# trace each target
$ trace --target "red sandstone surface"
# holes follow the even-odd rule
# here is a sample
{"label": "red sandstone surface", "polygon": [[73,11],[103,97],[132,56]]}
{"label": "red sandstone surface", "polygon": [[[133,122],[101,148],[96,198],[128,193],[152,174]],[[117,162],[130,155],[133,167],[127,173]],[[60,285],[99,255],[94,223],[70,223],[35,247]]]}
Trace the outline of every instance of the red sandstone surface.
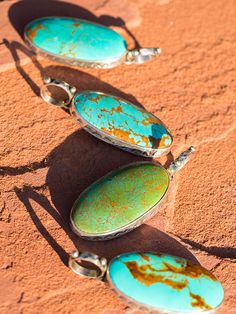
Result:
{"label": "red sandstone surface", "polygon": [[[91,251],[109,259],[122,252],[137,250],[148,250],[168,252],[197,261],[210,270],[222,281],[225,291],[225,300],[219,314],[236,313],[236,268],[234,263],[236,256],[235,210],[236,200],[236,57],[236,0],[121,0],[73,1],[69,2],[42,0],[22,1],[0,1],[0,122],[1,126],[0,197],[1,266],[0,313],[56,313],[139,314],[137,310],[128,307],[117,298],[105,283],[78,277],[71,272],[66,265],[69,252],[76,248],[81,251]],[[148,110],[158,116],[169,126],[174,136],[173,157],[191,145],[196,146],[196,153],[189,163],[173,180],[171,193],[167,202],[156,216],[136,230],[120,238],[105,242],[93,243],[81,240],[70,231],[68,224],[69,211],[78,194],[91,183],[116,167],[141,158],[121,151],[92,137],[80,128],[77,123],[64,112],[43,102],[39,95],[43,75],[64,79],[79,90],[90,89],[111,93],[141,104]],[[141,65],[121,66],[111,70],[89,70],[69,67],[31,56],[20,36],[26,22],[43,15],[70,15],[97,21],[115,28],[125,36],[131,48],[138,43],[142,46],[161,46],[163,53],[156,61]],[[165,163],[167,158],[162,158],[160,162]]]}

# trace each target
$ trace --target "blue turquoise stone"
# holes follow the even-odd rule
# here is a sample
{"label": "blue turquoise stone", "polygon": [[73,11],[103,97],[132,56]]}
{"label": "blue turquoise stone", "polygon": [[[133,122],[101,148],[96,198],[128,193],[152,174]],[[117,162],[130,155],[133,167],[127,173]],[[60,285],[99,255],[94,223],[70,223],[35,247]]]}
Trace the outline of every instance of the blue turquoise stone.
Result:
{"label": "blue turquoise stone", "polygon": [[112,260],[109,266],[109,273],[108,277],[111,284],[115,289],[125,297],[137,302],[141,306],[161,311],[175,312],[180,313],[198,313],[215,309],[222,303],[224,296],[224,292],[221,283],[208,271],[199,265],[196,265],[185,259],[164,254],[150,253],[128,253],[116,257]]}
{"label": "blue turquoise stone", "polygon": [[163,123],[156,117],[142,108],[136,106],[118,97],[93,91],[89,91],[77,94],[74,96],[74,106],[76,111],[82,119],[100,131],[131,145],[136,145],[142,148],[152,149],[169,148],[172,143],[172,136]]}
{"label": "blue turquoise stone", "polygon": [[120,58],[126,54],[126,43],[122,36],[121,36],[116,32],[111,29],[104,26],[75,18],[59,17],[46,17],[33,21],[27,25],[25,32],[26,37],[36,48],[53,55],[63,57],[92,62],[95,61],[105,61]]}

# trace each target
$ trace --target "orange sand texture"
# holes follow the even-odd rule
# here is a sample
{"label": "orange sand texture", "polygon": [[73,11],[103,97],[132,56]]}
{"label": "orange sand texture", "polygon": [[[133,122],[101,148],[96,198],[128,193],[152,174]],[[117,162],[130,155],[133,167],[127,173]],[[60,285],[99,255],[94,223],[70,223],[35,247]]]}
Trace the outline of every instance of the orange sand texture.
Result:
{"label": "orange sand texture", "polygon": [[[236,313],[236,280],[235,276],[236,238],[235,228],[236,182],[236,140],[236,0],[96,0],[60,1],[40,0],[10,1],[0,1],[0,122],[1,128],[0,195],[0,225],[1,239],[0,276],[1,280],[0,299],[0,313],[54,313],[135,314],[142,313],[121,302],[105,283],[76,276],[66,266],[69,252],[76,248],[81,251],[90,251],[110,259],[117,254],[134,250],[167,252],[197,261],[210,270],[222,281],[225,289],[225,301],[219,313],[223,314]],[[68,221],[70,209],[77,196],[90,184],[111,170],[140,158],[121,151],[92,137],[80,128],[77,123],[63,111],[48,105],[39,97],[39,89],[42,84],[42,74],[65,80],[80,90],[89,89],[107,92],[144,106],[168,125],[174,136],[173,153],[161,159],[162,164],[168,163],[190,144],[196,146],[196,153],[189,163],[174,179],[168,200],[157,215],[141,227],[123,237],[105,242],[93,243],[81,240],[70,231]],[[35,59],[24,45],[21,36],[24,25],[29,21],[43,15],[68,15],[96,21],[115,28],[127,39],[130,49],[139,44],[144,47],[161,46],[163,53],[156,61],[140,65],[121,66],[110,70],[88,70],[61,65],[41,58]]]}

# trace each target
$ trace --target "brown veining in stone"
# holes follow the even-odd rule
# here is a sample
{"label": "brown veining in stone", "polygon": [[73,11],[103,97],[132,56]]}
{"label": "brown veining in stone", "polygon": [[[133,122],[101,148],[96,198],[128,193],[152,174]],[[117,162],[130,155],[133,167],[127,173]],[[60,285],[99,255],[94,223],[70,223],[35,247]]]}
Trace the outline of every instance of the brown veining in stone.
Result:
{"label": "brown veining in stone", "polygon": [[[179,282],[168,278],[166,278],[162,275],[157,273],[159,271],[157,270],[150,265],[149,264],[140,266],[138,264],[136,261],[130,261],[124,263],[127,267],[135,279],[147,286],[149,286],[156,283],[162,283],[171,287],[178,290],[181,290],[187,286],[188,282],[186,279],[183,280]],[[147,272],[150,271],[152,272]]]}
{"label": "brown veining in stone", "polygon": [[172,272],[176,274],[181,274],[187,276],[191,278],[197,278],[201,276],[205,276],[212,280],[217,281],[216,277],[208,271],[205,269],[197,265],[192,263],[189,261],[186,262],[188,263],[184,266],[182,266],[182,263],[180,268],[178,268],[168,263],[164,262],[165,267],[164,271],[167,271]]}
{"label": "brown veining in stone", "polygon": [[149,256],[145,255],[144,253],[140,253],[140,255],[144,260],[149,261],[150,261],[150,260]]}
{"label": "brown veining in stone", "polygon": [[118,107],[116,107],[112,108],[112,114],[115,112],[119,113],[123,112],[123,110],[120,104]]}
{"label": "brown veining in stone", "polygon": [[71,58],[75,58],[77,57],[77,53],[76,51],[77,47],[77,43],[68,43],[66,47],[65,45],[62,50],[61,56],[69,57]]}
{"label": "brown veining in stone", "polygon": [[196,294],[194,294],[190,292],[189,291],[190,297],[194,300],[191,303],[193,307],[201,308],[202,309],[210,310],[213,308],[207,304],[202,297]]}
{"label": "brown veining in stone", "polygon": [[92,97],[88,98],[89,100],[96,103],[97,105],[98,103],[99,102],[101,98],[105,97],[106,96],[102,94],[98,94],[96,97]]}
{"label": "brown veining in stone", "polygon": [[146,147],[149,147],[150,145],[148,138],[146,136],[138,135],[140,134],[135,134],[136,136],[140,136],[143,142],[145,143]]}
{"label": "brown veining in stone", "polygon": [[113,201],[111,201],[111,206],[114,207],[117,205],[117,202]]}
{"label": "brown veining in stone", "polygon": [[40,23],[38,24],[34,27],[30,29],[28,29],[27,34],[28,37],[32,42],[33,40],[37,34],[38,30],[42,29],[46,29],[46,27],[42,25]]}
{"label": "brown veining in stone", "polygon": [[145,126],[147,126],[151,124],[157,124],[158,120],[157,118],[153,116],[149,116],[148,118],[144,118],[146,119],[142,121],[142,124]]}
{"label": "brown veining in stone", "polygon": [[106,112],[111,114],[109,115],[113,115],[116,111],[116,113],[120,113],[124,111],[123,110],[120,104],[118,107],[112,107],[110,110],[105,108],[101,108],[101,112]]}
{"label": "brown veining in stone", "polygon": [[81,22],[77,22],[79,21],[75,22],[72,24],[72,25],[76,27],[79,27],[81,24]]}
{"label": "brown veining in stone", "polygon": [[113,136],[117,137],[122,140],[128,142],[132,143],[133,144],[137,144],[134,139],[130,137],[130,132],[126,131],[116,128],[112,127],[111,129],[107,130],[107,129],[103,127],[100,129],[106,133],[111,134]]}
{"label": "brown veining in stone", "polygon": [[146,147],[149,147],[149,141],[147,137],[136,133],[132,130],[128,131],[123,130],[119,128],[115,128],[113,125],[109,124],[110,125],[109,129],[102,127],[101,130],[124,141],[128,142],[132,144],[138,145],[140,142],[140,140],[136,140],[130,136],[132,134],[137,137],[140,137],[143,142],[144,142]]}
{"label": "brown veining in stone", "polygon": [[185,266],[182,265],[182,263],[180,268],[178,268],[165,262],[163,264],[165,265],[165,269],[161,270],[162,271],[167,271],[172,272],[175,274],[181,274],[191,278],[197,278],[201,276],[205,276],[212,280],[216,281],[217,279],[209,272],[203,268],[197,265],[193,264],[192,264],[189,260]]}
{"label": "brown veining in stone", "polygon": [[75,22],[71,25],[75,27],[74,28],[71,33],[71,35],[74,35],[78,28],[81,24],[80,22]]}
{"label": "brown veining in stone", "polygon": [[[146,285],[150,285],[159,282],[166,284],[176,289],[182,289],[187,286],[188,281],[185,279],[181,282],[177,282],[170,279],[166,279],[160,273],[170,272],[175,275],[179,274],[187,277],[194,278],[198,278],[202,276],[205,276],[212,280],[218,280],[212,274],[203,268],[188,261],[183,267],[182,261],[178,260],[181,266],[179,268],[172,265],[166,262],[163,262],[164,268],[160,269],[157,269],[150,265],[151,264],[141,265],[141,266],[135,261],[126,262],[125,264],[128,268],[132,274],[134,278]],[[143,254],[141,256],[143,259]],[[151,273],[147,271],[153,272]]]}

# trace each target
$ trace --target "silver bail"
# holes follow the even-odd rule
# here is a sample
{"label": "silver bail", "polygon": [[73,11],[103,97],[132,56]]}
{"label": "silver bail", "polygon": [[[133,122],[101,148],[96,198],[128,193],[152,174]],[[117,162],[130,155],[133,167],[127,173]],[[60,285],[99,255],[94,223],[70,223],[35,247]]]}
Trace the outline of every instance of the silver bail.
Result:
{"label": "silver bail", "polygon": [[[97,279],[102,280],[106,273],[107,269],[107,262],[106,258],[102,257],[101,258],[97,255],[89,252],[80,252],[76,250],[70,254],[69,261],[69,266],[72,271],[78,275]],[[96,269],[91,269],[81,265],[81,261],[82,262],[88,262],[96,266]]]}
{"label": "silver bail", "polygon": [[181,153],[170,165],[167,170],[170,174],[172,176],[181,169],[182,169],[189,160],[191,156],[195,151],[195,149],[192,145],[189,149]]}
{"label": "silver bail", "polygon": [[[63,81],[57,79],[49,78],[51,77],[46,77],[45,76],[44,81],[45,84],[41,87],[40,92],[41,97],[43,98],[46,103],[59,107],[69,110],[70,104],[76,92],[76,88]],[[58,100],[50,95],[48,88],[50,86],[55,86],[58,88],[60,88],[65,91],[68,96],[66,99]]]}
{"label": "silver bail", "polygon": [[126,57],[125,63],[128,64],[140,64],[145,62],[150,61],[156,58],[156,56],[160,54],[161,53],[161,49],[159,48],[139,48],[141,49],[136,49],[128,51]]}

